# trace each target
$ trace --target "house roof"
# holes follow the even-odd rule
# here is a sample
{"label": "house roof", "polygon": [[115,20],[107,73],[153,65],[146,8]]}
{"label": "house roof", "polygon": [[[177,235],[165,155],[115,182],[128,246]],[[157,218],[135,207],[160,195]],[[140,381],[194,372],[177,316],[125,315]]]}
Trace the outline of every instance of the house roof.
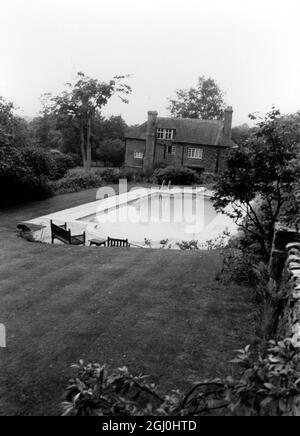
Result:
{"label": "house roof", "polygon": [[[160,128],[175,129],[175,134],[173,138],[173,142],[195,144],[197,144],[230,147],[234,145],[233,141],[227,139],[223,133],[223,121],[213,120],[204,120],[184,118],[177,118],[157,117],[156,122],[156,128]],[[134,139],[146,140],[147,121],[139,126],[129,130],[125,138]]]}

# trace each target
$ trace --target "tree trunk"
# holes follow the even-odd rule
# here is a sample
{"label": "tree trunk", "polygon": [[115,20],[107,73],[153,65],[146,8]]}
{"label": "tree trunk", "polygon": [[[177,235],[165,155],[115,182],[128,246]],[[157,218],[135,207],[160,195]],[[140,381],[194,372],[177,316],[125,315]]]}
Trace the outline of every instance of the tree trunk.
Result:
{"label": "tree trunk", "polygon": [[86,150],[86,165],[85,167],[87,171],[91,170],[92,164],[91,142],[91,123],[92,125],[91,114],[88,119],[87,131]]}
{"label": "tree trunk", "polygon": [[86,161],[85,144],[84,135],[84,131],[83,124],[80,129],[80,140],[81,150],[83,165],[83,166],[86,170]]}

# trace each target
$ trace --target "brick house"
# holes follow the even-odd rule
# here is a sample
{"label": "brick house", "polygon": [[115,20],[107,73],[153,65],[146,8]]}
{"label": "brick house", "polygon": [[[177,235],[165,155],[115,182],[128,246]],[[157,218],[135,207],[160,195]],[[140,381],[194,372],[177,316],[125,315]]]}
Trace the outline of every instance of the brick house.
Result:
{"label": "brick house", "polygon": [[225,167],[226,156],[228,152],[234,145],[231,136],[232,117],[233,111],[230,106],[224,111],[224,121],[213,120],[181,119],[159,117],[156,111],[148,111],[148,121],[137,127],[130,130],[125,137],[125,168],[138,171],[148,171],[162,164],[177,166],[185,166],[200,172],[204,171],[208,172],[217,173]]}

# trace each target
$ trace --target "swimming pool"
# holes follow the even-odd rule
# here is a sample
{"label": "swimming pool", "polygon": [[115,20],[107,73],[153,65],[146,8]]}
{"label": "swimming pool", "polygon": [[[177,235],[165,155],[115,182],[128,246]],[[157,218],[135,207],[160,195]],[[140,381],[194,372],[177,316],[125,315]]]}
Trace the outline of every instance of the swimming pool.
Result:
{"label": "swimming pool", "polygon": [[98,199],[97,201],[35,219],[26,224],[40,225],[41,229],[36,231],[35,237],[44,242],[50,242],[49,225],[51,218],[54,222],[61,223],[67,222],[72,232],[86,231],[87,239],[108,237],[126,239],[133,245],[157,248],[163,245],[173,248],[178,248],[177,244],[186,241],[196,240],[201,244],[220,235],[226,229],[232,232],[235,230],[235,224],[228,217],[216,213],[210,198],[212,193],[203,188],[181,188],[165,189],[153,188],[149,189],[141,188],[118,195]]}

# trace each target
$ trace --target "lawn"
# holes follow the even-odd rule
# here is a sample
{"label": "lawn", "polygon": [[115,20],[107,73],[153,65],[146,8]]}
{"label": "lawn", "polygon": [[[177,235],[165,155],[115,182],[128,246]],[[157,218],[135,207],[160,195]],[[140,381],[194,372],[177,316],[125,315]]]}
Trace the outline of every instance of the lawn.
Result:
{"label": "lawn", "polygon": [[217,377],[233,370],[228,362],[233,356],[235,349],[247,344],[254,335],[254,310],[250,289],[235,285],[224,285],[214,279],[220,267],[220,258],[217,252],[188,252],[156,250],[54,246],[30,243],[16,236],[15,228],[18,222],[94,200],[95,190],[72,194],[58,196],[45,201],[21,206],[0,212],[0,323],[5,323],[7,330],[7,349],[0,349],[0,415],[58,415],[60,411],[59,405],[67,380],[72,374],[69,365],[81,358],[105,362],[112,368],[127,365],[133,373],[144,372],[153,376],[153,381],[160,384],[162,391],[173,388],[187,389],[196,380],[210,376]]}

